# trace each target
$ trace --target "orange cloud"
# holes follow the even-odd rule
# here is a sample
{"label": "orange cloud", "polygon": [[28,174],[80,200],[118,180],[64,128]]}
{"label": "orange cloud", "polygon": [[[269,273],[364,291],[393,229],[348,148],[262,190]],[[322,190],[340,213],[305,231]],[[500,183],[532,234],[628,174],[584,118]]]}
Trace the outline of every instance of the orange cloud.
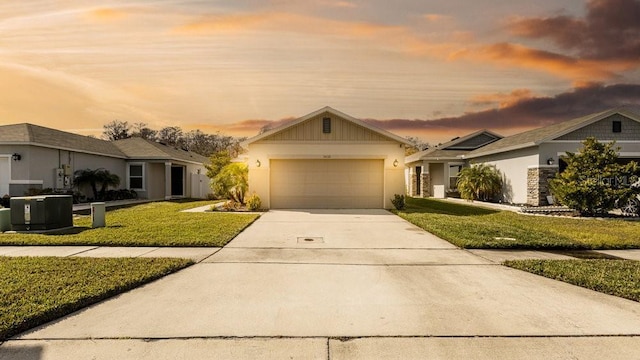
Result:
{"label": "orange cloud", "polygon": [[122,19],[128,16],[129,14],[128,12],[121,9],[111,8],[97,8],[87,12],[87,16],[92,20],[105,21],[113,21]]}
{"label": "orange cloud", "polygon": [[463,59],[493,63],[504,66],[525,68],[547,72],[561,77],[579,81],[593,79],[605,80],[617,77],[615,71],[626,70],[631,64],[624,62],[585,60],[541,50],[529,48],[523,45],[506,43],[498,43],[459,51],[451,55],[452,60]]}
{"label": "orange cloud", "polygon": [[433,23],[447,21],[451,20],[451,17],[446,15],[440,14],[425,14],[421,17],[430,22],[435,22]]}
{"label": "orange cloud", "polygon": [[528,89],[516,89],[509,93],[504,93],[484,94],[475,96],[471,99],[472,105],[483,106],[493,106],[497,104],[499,108],[503,109],[504,108],[510,107],[521,101],[525,99],[529,99],[533,97],[533,93]]}
{"label": "orange cloud", "polygon": [[[313,16],[282,12],[265,12],[252,14],[217,14],[207,15],[174,29],[178,33],[185,35],[194,34],[200,35],[215,34],[223,32],[268,31],[299,33],[321,36],[330,36],[350,40],[375,40],[375,45],[414,56],[423,56],[448,61],[474,61],[504,66],[529,69],[545,72],[574,81],[609,80],[618,77],[619,72],[637,68],[640,63],[626,59],[596,59],[575,57],[507,42],[491,44],[478,44],[473,35],[467,32],[451,32],[449,37],[443,41],[433,41],[407,26],[390,25],[367,22],[342,21]],[[431,21],[439,21],[447,17],[439,14],[427,14],[422,17]]]}

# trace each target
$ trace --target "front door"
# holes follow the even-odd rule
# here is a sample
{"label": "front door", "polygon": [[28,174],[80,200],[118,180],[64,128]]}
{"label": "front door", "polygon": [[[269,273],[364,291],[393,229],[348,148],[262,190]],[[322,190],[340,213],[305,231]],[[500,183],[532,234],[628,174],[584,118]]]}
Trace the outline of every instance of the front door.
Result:
{"label": "front door", "polygon": [[0,197],[2,197],[9,194],[9,185],[11,178],[11,156],[0,156]]}
{"label": "front door", "polygon": [[180,166],[173,166],[171,169],[171,196],[184,196],[184,168]]}

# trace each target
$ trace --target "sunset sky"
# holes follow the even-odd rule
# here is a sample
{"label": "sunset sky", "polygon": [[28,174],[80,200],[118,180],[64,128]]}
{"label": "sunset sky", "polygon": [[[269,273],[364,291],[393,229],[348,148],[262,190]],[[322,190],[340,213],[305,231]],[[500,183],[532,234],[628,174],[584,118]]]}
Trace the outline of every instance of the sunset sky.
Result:
{"label": "sunset sky", "polygon": [[621,105],[640,110],[640,0],[480,0],[414,1],[404,0],[256,0],[210,1],[203,0],[103,1],[43,1],[0,1],[0,124],[27,122],[84,134],[100,135],[103,124],[116,119],[133,123],[143,122],[156,129],[172,126],[238,136],[254,136],[265,123],[302,116],[327,105],[403,136],[416,136],[434,144],[484,127],[505,135]]}

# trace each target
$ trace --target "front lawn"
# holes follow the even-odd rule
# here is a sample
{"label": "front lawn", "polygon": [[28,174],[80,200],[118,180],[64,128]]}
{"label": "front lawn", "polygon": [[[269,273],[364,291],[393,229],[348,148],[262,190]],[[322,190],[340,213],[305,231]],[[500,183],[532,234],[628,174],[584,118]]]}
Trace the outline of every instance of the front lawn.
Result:
{"label": "front lawn", "polygon": [[180,211],[201,206],[212,203],[207,201],[185,202],[170,202],[155,202],[106,212],[106,219],[107,227],[91,229],[91,216],[80,216],[74,218],[74,233],[61,235],[21,234],[0,234],[0,245],[90,245],[113,246],[223,246],[255,220],[259,216],[254,214],[220,213],[185,213]]}
{"label": "front lawn", "polygon": [[39,325],[58,318],[94,303],[154,280],[192,264],[191,260],[159,258],[64,258],[42,257],[0,257],[0,340],[4,339]]}
{"label": "front lawn", "polygon": [[612,260],[591,259],[587,260],[522,260],[506,261],[504,264],[510,267],[526,271],[553,279],[558,280],[600,292],[621,297],[640,302],[640,262],[631,260]]}
{"label": "front lawn", "polygon": [[640,222],[617,219],[607,220],[537,216],[524,215],[508,211],[500,211],[430,199],[407,198],[407,210],[397,211],[398,215],[416,225],[462,248],[510,248],[533,249],[613,249],[640,248]]}

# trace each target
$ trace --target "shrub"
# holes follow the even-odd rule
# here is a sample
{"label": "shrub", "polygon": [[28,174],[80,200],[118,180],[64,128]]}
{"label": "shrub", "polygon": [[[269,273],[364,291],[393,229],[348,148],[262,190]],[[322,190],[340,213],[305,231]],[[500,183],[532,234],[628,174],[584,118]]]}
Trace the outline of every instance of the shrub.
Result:
{"label": "shrub", "polygon": [[392,203],[397,210],[404,210],[405,208],[405,196],[403,195],[398,194],[394,194],[394,198],[392,199],[391,200]]}
{"label": "shrub", "polygon": [[232,163],[223,167],[217,175],[212,180],[212,189],[215,195],[232,200],[241,204],[244,204],[244,196],[248,189],[248,168],[246,164],[240,163]]}
{"label": "shrub", "polygon": [[494,200],[502,191],[502,179],[500,173],[494,166],[485,164],[474,164],[470,167],[463,168],[458,175],[457,188],[460,194],[461,198],[468,200],[476,200],[487,201]]}
{"label": "shrub", "polygon": [[632,185],[637,181],[640,169],[636,163],[632,161],[625,165],[617,163],[619,148],[614,148],[615,142],[607,143],[601,143],[591,136],[583,142],[583,148],[577,153],[568,152],[563,159],[567,165],[564,171],[550,181],[550,187],[553,194],[560,203],[578,211],[583,215],[591,216],[599,214],[603,214],[616,207],[616,203],[625,204],[640,192],[640,188]]}
{"label": "shrub", "polygon": [[250,210],[255,211],[260,209],[261,205],[261,200],[259,196],[254,192],[253,194],[249,196],[246,200],[246,204],[249,209]]}

